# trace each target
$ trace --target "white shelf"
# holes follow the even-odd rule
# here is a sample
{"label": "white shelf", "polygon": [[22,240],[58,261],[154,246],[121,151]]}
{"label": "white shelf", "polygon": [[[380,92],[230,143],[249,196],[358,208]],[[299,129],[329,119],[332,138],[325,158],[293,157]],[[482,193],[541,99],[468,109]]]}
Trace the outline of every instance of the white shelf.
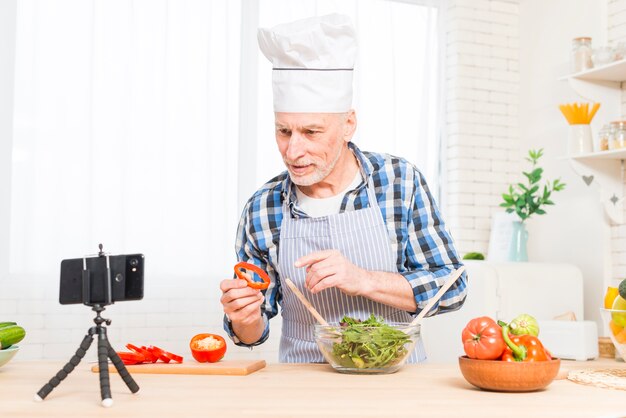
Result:
{"label": "white shelf", "polygon": [[572,78],[576,79],[592,81],[604,81],[619,82],[626,81],[626,58],[603,66],[587,70],[566,76],[561,78],[561,80],[567,80]]}
{"label": "white shelf", "polygon": [[[612,224],[624,224],[624,160],[626,160],[626,148],[616,150],[604,151],[565,157],[570,161],[573,170],[579,175],[586,185],[592,188],[599,188],[600,200],[604,208],[605,213]],[[600,127],[612,121],[620,119],[621,97],[620,84],[626,80],[626,59],[624,59],[607,65],[562,77],[579,96],[590,102],[597,102],[602,105],[591,123],[596,134]]]}
{"label": "white shelf", "polygon": [[567,157],[576,160],[580,161],[587,160],[626,160],[626,148],[620,149],[583,154]]}

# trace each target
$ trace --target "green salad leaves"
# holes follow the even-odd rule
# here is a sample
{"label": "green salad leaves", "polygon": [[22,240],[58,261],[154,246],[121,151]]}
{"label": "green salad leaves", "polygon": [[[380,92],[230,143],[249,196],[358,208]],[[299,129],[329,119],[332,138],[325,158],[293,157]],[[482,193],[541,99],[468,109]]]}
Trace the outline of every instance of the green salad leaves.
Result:
{"label": "green salad leaves", "polygon": [[383,318],[377,318],[372,314],[368,319],[364,321],[344,316],[340,324],[341,342],[333,344],[333,355],[339,364],[345,367],[365,369],[366,368],[379,368],[393,365],[400,361],[408,353],[404,345],[411,340],[407,334],[384,323]]}

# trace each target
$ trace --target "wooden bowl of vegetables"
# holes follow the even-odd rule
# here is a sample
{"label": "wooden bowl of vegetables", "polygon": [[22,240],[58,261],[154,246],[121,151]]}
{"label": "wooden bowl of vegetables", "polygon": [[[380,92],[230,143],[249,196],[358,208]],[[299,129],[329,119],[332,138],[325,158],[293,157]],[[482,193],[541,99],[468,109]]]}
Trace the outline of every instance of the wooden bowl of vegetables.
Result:
{"label": "wooden bowl of vegetables", "polygon": [[460,369],[465,379],[471,384],[481,389],[493,391],[510,392],[525,392],[541,390],[548,386],[556,377],[560,368],[560,359],[554,359],[545,361],[527,362],[512,362],[497,360],[486,360],[472,359],[466,356],[460,356],[459,361]]}
{"label": "wooden bowl of vegetables", "polygon": [[369,319],[363,321],[345,316],[339,324],[319,325],[315,326],[314,334],[315,340],[326,361],[337,371],[342,373],[375,374],[387,374],[396,372],[403,366],[412,352],[420,336],[420,326],[406,323],[386,323],[381,319],[372,315]]}
{"label": "wooden bowl of vegetables", "polygon": [[462,333],[462,339],[466,356],[459,357],[459,366],[462,374],[469,383],[481,389],[494,391],[511,392],[526,392],[540,390],[549,385],[556,377],[560,368],[560,359],[553,358],[538,338],[539,330],[537,322],[531,315],[522,314],[508,324],[502,321],[497,322],[487,316],[472,319],[466,326]]}

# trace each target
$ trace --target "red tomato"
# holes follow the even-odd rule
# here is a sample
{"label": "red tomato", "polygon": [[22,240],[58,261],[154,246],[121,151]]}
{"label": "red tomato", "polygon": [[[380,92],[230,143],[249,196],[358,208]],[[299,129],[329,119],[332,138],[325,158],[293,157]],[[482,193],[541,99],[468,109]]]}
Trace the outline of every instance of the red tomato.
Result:
{"label": "red tomato", "polygon": [[506,346],[502,334],[502,328],[492,319],[486,316],[472,319],[468,323],[462,332],[462,339],[465,352],[469,358],[487,360],[492,360],[500,358]]}
{"label": "red tomato", "polygon": [[220,360],[223,358],[226,351],[226,343],[223,337],[215,334],[198,334],[191,339],[190,343],[190,347],[193,357],[199,362],[208,362],[212,363]]}

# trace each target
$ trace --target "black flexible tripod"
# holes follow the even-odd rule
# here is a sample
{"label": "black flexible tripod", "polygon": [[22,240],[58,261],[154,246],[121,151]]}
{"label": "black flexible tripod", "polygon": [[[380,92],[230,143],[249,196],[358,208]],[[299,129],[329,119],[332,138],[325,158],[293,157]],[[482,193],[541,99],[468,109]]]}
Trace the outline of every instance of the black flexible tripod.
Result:
{"label": "black flexible tripod", "polygon": [[[35,396],[35,401],[41,401],[71,373],[84,357],[92,343],[94,336],[98,335],[98,356],[100,388],[103,407],[110,407],[113,403],[110,387],[108,364],[109,357],[124,381],[132,393],[139,392],[139,387],[130,374],[122,361],[110,344],[107,335],[107,327],[102,324],[110,325],[112,320],[103,318],[101,314],[105,309],[104,305],[111,304],[110,269],[108,255],[107,260],[107,286],[105,286],[105,302],[101,304],[89,304],[90,295],[89,290],[89,272],[85,262],[82,274],[83,284],[83,301],[85,305],[92,306],[92,310],[96,312],[94,320],[96,326],[90,328],[75,353],[66,365],[39,390]],[[102,251],[102,244],[100,244],[99,256],[106,256]]]}

